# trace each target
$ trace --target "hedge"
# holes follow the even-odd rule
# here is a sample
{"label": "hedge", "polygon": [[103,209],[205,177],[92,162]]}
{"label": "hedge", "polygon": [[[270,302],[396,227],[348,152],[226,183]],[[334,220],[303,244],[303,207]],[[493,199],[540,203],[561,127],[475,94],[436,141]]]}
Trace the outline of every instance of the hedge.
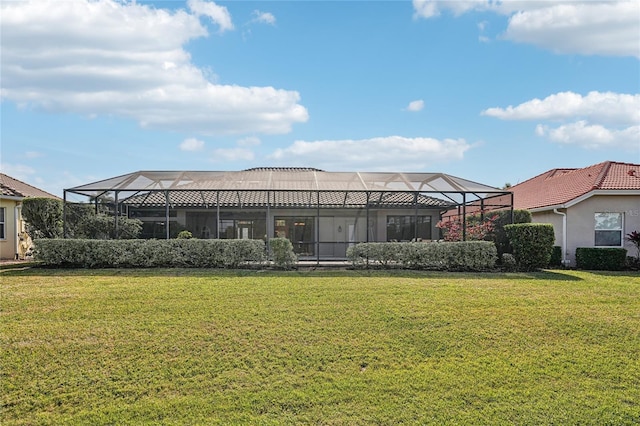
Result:
{"label": "hedge", "polygon": [[517,268],[524,271],[529,271],[547,267],[550,262],[555,239],[553,224],[535,223],[508,224],[504,228],[506,233],[513,248],[513,254],[516,260]]}
{"label": "hedge", "polygon": [[[497,215],[497,218],[493,221],[494,229],[485,240],[492,241],[496,244],[499,258],[504,253],[512,253],[513,249],[506,234],[504,227],[507,225],[511,224],[511,210],[499,210],[501,211],[487,213],[486,216],[492,216]],[[527,210],[521,210],[515,209],[513,212],[513,224],[524,223],[531,223],[532,219],[532,214]]]}
{"label": "hedge", "polygon": [[110,267],[183,267],[206,268],[234,268],[261,265],[265,260],[265,243],[261,240],[217,240],[213,239],[133,240],[99,240],[77,239],[39,239],[34,241],[34,259],[42,262],[45,266],[87,268]]}
{"label": "hedge", "polygon": [[294,267],[298,260],[293,248],[291,241],[285,238],[273,238],[269,240],[271,254],[271,258],[275,267],[282,269],[290,269]]}
{"label": "hedge", "polygon": [[494,243],[487,241],[466,241],[468,242],[398,243],[361,243],[351,247],[347,251],[347,256],[355,267],[371,267],[431,270],[466,271],[480,271],[494,269],[497,257],[497,251]]}
{"label": "hedge", "polygon": [[580,247],[576,249],[576,265],[578,269],[593,270],[620,270],[624,269],[626,260],[627,250],[623,248],[602,248]]}

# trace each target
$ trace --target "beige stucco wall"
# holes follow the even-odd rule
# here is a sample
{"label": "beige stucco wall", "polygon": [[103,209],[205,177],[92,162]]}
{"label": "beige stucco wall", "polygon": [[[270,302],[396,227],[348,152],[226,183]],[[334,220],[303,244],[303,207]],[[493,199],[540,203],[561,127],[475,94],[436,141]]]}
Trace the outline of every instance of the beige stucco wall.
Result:
{"label": "beige stucco wall", "polygon": [[20,202],[16,200],[4,199],[0,199],[0,207],[5,208],[5,238],[0,239],[0,259],[6,260],[7,259],[14,259],[16,254],[16,238],[17,240],[16,223],[15,208]]}
{"label": "beige stucco wall", "polygon": [[[577,247],[595,247],[595,213],[611,212],[616,213],[623,213],[623,237],[633,231],[640,231],[640,194],[636,195],[595,195],[565,210],[560,208],[560,211],[566,211],[567,217],[567,238],[566,257],[570,262],[570,266],[575,266],[575,252]],[[532,213],[533,221],[539,223],[553,223],[556,240],[556,245],[562,245],[562,218],[551,211]],[[624,246],[628,251],[629,256],[636,255],[635,247],[625,241]]]}

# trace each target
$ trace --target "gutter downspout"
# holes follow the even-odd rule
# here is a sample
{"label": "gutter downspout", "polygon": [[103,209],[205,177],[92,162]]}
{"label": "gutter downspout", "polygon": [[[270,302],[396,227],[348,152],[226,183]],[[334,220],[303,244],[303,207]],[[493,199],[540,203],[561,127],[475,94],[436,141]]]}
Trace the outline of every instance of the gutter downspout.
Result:
{"label": "gutter downspout", "polygon": [[15,260],[19,260],[19,245],[20,239],[19,216],[18,218],[19,212],[19,204],[14,205],[14,238]]}
{"label": "gutter downspout", "polygon": [[563,266],[568,266],[568,262],[566,258],[567,231],[567,214],[564,212],[560,212],[556,207],[553,210],[554,213],[562,216],[562,260],[561,262]]}

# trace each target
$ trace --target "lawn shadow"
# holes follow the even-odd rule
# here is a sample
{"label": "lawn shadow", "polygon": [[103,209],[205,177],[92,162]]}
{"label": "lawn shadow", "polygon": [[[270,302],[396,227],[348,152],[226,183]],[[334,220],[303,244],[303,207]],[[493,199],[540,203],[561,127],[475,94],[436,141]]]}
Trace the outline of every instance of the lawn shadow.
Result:
{"label": "lawn shadow", "polygon": [[0,273],[4,277],[15,276],[84,276],[161,277],[276,277],[282,278],[291,277],[380,277],[405,278],[421,280],[450,278],[458,280],[479,280],[483,279],[522,280],[582,281],[582,278],[561,270],[546,270],[534,272],[502,272],[498,271],[478,272],[425,271],[417,270],[393,269],[361,269],[326,267],[303,267],[292,270],[281,270],[273,268],[259,269],[255,268],[241,269],[204,268],[109,268],[85,269],[45,268],[37,265],[14,268],[3,268]]}

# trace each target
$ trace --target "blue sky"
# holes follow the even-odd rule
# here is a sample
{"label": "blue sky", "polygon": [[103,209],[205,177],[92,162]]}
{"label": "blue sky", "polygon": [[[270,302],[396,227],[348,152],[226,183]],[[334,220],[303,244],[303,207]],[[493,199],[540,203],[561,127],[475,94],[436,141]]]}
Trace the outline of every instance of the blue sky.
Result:
{"label": "blue sky", "polygon": [[266,166],[314,167],[330,171],[373,171],[442,172],[499,187],[507,182],[515,184],[555,167],[583,167],[607,160],[640,163],[640,1],[489,1],[483,0],[451,1],[169,1],[1,0],[1,171],[60,196],[65,188],[139,170],[235,170]]}

